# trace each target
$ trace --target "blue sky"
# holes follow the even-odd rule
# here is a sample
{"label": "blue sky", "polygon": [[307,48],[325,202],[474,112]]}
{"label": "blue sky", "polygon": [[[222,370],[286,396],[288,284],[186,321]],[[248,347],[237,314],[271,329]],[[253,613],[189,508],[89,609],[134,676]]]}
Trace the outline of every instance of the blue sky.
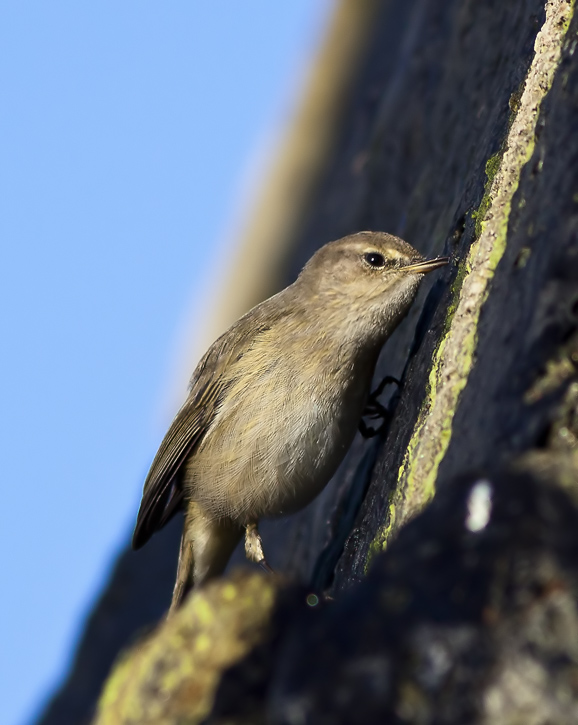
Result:
{"label": "blue sky", "polygon": [[86,615],[118,551],[131,533],[144,475],[167,423],[159,413],[170,386],[171,359],[196,290],[228,250],[224,242],[246,174],[266,136],[280,127],[295,95],[299,74],[319,38],[330,0],[295,0],[285,3],[256,0],[78,2],[13,0],[0,7],[0,200],[0,278],[2,522],[0,529],[0,722],[11,725],[29,722],[63,674]]}

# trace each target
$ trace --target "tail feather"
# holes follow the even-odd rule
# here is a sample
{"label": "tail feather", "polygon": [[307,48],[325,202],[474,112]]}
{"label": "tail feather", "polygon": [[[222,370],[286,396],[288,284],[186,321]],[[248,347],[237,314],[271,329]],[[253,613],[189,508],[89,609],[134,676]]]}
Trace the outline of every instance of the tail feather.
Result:
{"label": "tail feather", "polygon": [[176,580],[169,612],[170,617],[179,608],[191,588],[199,586],[223,573],[232,554],[244,531],[243,527],[228,519],[215,519],[208,517],[198,504],[192,502],[188,507],[181,542]]}
{"label": "tail feather", "polygon": [[176,580],[173,591],[172,599],[168,614],[169,618],[180,607],[186,595],[193,585],[193,577],[192,577],[194,562],[193,548],[192,543],[188,540],[186,528],[182,533],[179,555]]}

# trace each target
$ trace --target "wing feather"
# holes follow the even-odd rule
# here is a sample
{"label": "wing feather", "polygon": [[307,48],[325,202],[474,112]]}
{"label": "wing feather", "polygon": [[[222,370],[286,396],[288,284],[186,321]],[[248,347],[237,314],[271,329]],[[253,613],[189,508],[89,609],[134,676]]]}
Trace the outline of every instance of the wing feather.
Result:
{"label": "wing feather", "polygon": [[179,471],[184,461],[204,435],[215,413],[220,386],[211,386],[208,396],[196,396],[193,389],[187,400],[177,414],[158,450],[145,481],[142,499],[133,536],[132,545],[135,550],[145,544],[155,531],[163,527],[181,507],[183,494],[179,479]]}
{"label": "wing feather", "polygon": [[189,396],[177,414],[159,448],[145,481],[142,499],[132,540],[133,550],[142,547],[154,533],[165,525],[183,505],[183,492],[180,479],[181,467],[188,456],[192,454],[206,433],[218,410],[223,394],[233,379],[227,376],[230,361],[241,358],[247,350],[270,325],[262,322],[266,306],[272,305],[273,297],[247,314],[254,317],[253,324],[243,324],[244,317],[215,342],[198,365],[192,377]]}

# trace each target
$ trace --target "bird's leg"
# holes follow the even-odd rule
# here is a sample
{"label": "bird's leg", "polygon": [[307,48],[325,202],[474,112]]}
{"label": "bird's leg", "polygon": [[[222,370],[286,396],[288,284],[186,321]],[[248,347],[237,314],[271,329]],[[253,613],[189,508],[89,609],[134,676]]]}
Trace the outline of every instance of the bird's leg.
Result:
{"label": "bird's leg", "polygon": [[245,529],[245,553],[248,560],[258,564],[266,571],[272,573],[273,570],[266,560],[263,548],[262,540],[257,527],[257,523],[249,523]]}
{"label": "bird's leg", "polygon": [[[362,436],[366,438],[372,437],[382,432],[385,427],[389,422],[390,411],[381,404],[378,399],[387,385],[392,384],[399,386],[400,382],[395,378],[391,376],[385,376],[377,387],[369,396],[368,401],[364,410],[363,416],[359,423],[359,430]],[[369,427],[362,418],[364,417],[382,420],[382,424],[376,428]]]}

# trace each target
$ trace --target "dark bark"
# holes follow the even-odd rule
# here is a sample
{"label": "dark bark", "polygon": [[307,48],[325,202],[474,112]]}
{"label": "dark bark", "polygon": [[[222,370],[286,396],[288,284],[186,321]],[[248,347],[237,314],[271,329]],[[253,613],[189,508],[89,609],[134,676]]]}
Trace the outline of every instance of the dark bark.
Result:
{"label": "dark bark", "polygon": [[[307,612],[305,605],[277,626],[283,633],[266,654],[269,667],[260,667],[260,676],[251,683],[244,681],[247,671],[255,670],[264,653],[259,651],[224,675],[209,722],[345,724],[350,723],[554,723],[571,725],[578,717],[578,608],[578,512],[566,494],[527,475],[498,473],[458,478],[436,497],[431,507],[404,528],[389,550],[377,559],[366,579],[336,602]],[[488,523],[478,532],[470,519],[473,494],[479,485],[489,487]]]}
{"label": "dark bark", "polygon": [[[386,434],[369,442],[359,439],[329,487],[308,509],[290,519],[266,523],[261,530],[271,565],[320,594],[328,590],[337,601],[309,610],[294,589],[280,607],[272,635],[223,679],[210,722],[338,723],[342,722],[509,723],[531,711],[534,722],[576,723],[578,641],[576,548],[578,544],[578,515],[570,498],[550,485],[565,486],[572,497],[578,489],[576,460],[578,384],[578,16],[549,26],[552,48],[563,41],[561,58],[550,56],[552,79],[536,68],[535,41],[546,20],[544,0],[395,0],[385,3],[343,119],[340,140],[286,266],[288,282],[318,245],[360,229],[386,230],[404,237],[426,255],[452,254],[453,264],[422,290],[417,305],[383,350],[378,375],[396,375],[403,384],[390,403],[394,413]],[[136,555],[125,553],[89,623],[71,676],[42,719],[43,725],[77,723],[89,717],[105,675],[115,656],[143,626],[157,621],[168,602],[176,558],[177,526]],[[486,470],[493,494],[491,520],[479,535],[467,530],[468,497],[478,476],[458,476],[474,469]],[[472,345],[457,374],[460,394],[453,397],[443,349],[462,351],[460,329]],[[414,450],[437,435],[446,446],[423,455],[424,477]],[[526,119],[531,130],[516,159],[507,156],[523,136],[513,130]],[[540,114],[532,120],[525,93],[535,83]],[[505,220],[492,245],[483,239],[501,213]],[[470,284],[477,273],[487,286],[476,298]],[[402,528],[429,500],[434,486],[438,494],[427,511]],[[447,428],[428,428],[428,415],[449,421]],[[368,577],[364,576],[371,558],[386,546]],[[508,468],[515,463],[527,473],[514,475]],[[462,301],[470,293],[474,312]]]}

